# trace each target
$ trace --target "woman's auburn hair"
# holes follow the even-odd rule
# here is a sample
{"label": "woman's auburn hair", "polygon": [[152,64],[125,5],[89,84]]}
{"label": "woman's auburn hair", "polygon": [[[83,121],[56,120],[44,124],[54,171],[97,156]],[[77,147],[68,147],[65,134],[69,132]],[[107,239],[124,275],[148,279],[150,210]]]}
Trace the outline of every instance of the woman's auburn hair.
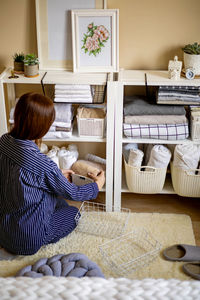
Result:
{"label": "woman's auburn hair", "polygon": [[14,137],[19,139],[28,140],[35,140],[40,139],[47,133],[55,118],[55,111],[53,101],[49,98],[41,94],[30,92],[32,93],[27,93],[21,96],[18,101],[15,108],[14,115],[14,126],[10,133]]}

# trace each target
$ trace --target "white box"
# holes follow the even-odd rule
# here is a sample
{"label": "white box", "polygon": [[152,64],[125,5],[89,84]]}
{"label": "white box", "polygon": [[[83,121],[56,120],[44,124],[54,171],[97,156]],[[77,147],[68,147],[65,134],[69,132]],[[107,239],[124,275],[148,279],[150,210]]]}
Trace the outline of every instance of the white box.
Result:
{"label": "white box", "polygon": [[104,137],[105,125],[105,117],[104,119],[94,118],[79,118],[77,115],[77,119],[78,133],[80,137],[86,137],[90,136],[95,137],[102,138]]}

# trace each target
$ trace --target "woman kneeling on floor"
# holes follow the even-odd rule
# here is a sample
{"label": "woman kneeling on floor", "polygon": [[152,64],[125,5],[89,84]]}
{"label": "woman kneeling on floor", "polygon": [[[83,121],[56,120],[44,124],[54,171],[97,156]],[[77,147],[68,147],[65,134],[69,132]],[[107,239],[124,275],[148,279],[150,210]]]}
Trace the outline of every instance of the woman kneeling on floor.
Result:
{"label": "woman kneeling on floor", "polygon": [[104,171],[97,176],[90,175],[95,182],[79,187],[70,182],[70,175],[73,171],[67,170],[62,172],[53,161],[44,154],[41,153],[35,142],[43,137],[48,131],[55,118],[55,112],[53,102],[48,98],[42,95],[34,93],[28,93],[21,96],[16,105],[14,116],[14,126],[10,133],[4,134],[0,139],[0,245],[8,251],[15,254],[24,255],[30,255],[35,253],[44,245],[57,242],[60,239],[66,236],[75,229],[76,225],[74,218],[78,211],[76,207],[68,205],[64,198],[69,200],[84,201],[96,198],[105,181]]}

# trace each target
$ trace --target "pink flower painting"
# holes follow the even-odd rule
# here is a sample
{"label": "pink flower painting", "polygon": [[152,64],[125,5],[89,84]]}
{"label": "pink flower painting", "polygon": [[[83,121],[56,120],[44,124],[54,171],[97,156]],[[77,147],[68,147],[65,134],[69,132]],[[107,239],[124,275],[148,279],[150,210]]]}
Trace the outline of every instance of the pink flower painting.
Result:
{"label": "pink flower painting", "polygon": [[106,46],[105,45],[105,44],[109,38],[110,35],[108,30],[106,29],[104,25],[100,25],[98,26],[93,23],[90,23],[87,28],[87,32],[84,36],[82,42],[83,40],[83,44],[82,48],[86,54],[93,55],[95,56],[101,52],[101,48]]}

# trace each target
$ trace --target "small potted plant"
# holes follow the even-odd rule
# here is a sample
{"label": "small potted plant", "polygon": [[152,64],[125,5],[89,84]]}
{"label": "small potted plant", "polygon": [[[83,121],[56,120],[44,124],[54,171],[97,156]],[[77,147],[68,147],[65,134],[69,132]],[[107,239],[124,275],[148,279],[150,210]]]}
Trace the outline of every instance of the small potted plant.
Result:
{"label": "small potted plant", "polygon": [[39,67],[38,69],[39,62],[38,57],[34,54],[27,54],[24,59],[24,75],[27,77],[33,77],[38,76],[39,72]]}
{"label": "small potted plant", "polygon": [[200,75],[200,43],[199,45],[196,41],[194,44],[188,44],[183,48],[182,49],[184,53],[184,62],[185,72],[187,69],[191,69],[194,71],[195,75]]}
{"label": "small potted plant", "polygon": [[22,53],[16,53],[13,55],[14,65],[14,72],[17,73],[24,73],[24,53],[20,52]]}

